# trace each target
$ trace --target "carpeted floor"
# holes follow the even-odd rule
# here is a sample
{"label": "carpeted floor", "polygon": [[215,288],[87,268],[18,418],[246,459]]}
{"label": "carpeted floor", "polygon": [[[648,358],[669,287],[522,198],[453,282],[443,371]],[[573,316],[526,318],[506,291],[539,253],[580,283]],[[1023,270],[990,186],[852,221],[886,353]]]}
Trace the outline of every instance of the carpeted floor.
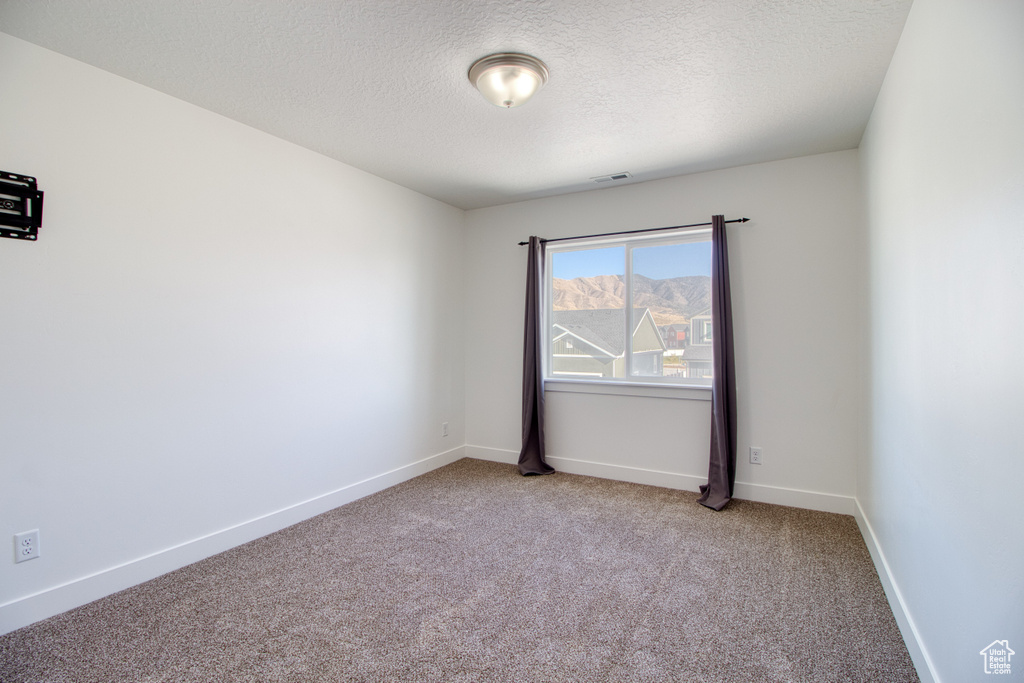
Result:
{"label": "carpeted floor", "polygon": [[866,548],[852,517],[735,500],[719,514],[701,507],[692,493],[564,474],[523,479],[511,466],[467,459],[133,588],[0,637],[0,680],[6,682],[251,681],[584,682],[671,681],[918,681]]}

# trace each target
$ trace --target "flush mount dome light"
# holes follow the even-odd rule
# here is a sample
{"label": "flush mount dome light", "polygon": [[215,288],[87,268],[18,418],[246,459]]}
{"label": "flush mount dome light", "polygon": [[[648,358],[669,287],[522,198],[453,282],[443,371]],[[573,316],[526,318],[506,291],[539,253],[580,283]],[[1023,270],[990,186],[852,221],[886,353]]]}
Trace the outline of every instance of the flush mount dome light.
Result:
{"label": "flush mount dome light", "polygon": [[548,80],[548,72],[546,66],[539,60],[531,56],[517,53],[501,53],[484,57],[473,64],[468,73],[469,79],[487,100],[498,106],[509,108],[522,105],[532,97]]}

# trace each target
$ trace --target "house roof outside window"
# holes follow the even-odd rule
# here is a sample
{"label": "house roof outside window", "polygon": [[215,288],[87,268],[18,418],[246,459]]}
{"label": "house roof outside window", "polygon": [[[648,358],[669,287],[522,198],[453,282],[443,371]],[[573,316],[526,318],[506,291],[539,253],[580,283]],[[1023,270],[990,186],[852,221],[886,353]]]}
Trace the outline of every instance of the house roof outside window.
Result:
{"label": "house roof outside window", "polygon": [[[623,333],[625,322],[625,308],[620,309],[596,309],[557,311],[552,312],[552,324],[565,330],[571,334],[607,352],[614,357],[623,356],[625,341]],[[635,324],[634,335],[646,316],[650,317],[649,308],[633,308]]]}

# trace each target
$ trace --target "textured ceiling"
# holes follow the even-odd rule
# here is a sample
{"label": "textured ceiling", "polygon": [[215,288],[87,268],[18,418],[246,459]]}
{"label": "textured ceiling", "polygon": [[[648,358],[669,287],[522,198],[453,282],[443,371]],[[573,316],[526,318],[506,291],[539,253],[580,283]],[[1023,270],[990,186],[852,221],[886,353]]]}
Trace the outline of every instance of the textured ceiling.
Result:
{"label": "textured ceiling", "polygon": [[[473,208],[598,187],[589,178],[629,170],[635,182],[686,173],[857,147],[909,10],[911,0],[199,0],[0,0],[0,30],[224,115],[454,205]],[[527,52],[541,58],[550,69],[550,82],[527,105],[506,111],[487,103],[466,78],[467,70],[477,58],[500,51]]]}

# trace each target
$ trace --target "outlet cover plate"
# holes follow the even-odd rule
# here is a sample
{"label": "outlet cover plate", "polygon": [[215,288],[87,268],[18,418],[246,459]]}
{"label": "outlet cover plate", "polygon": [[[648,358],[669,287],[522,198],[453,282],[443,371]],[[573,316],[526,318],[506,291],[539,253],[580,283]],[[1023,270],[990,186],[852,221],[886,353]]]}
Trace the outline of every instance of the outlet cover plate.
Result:
{"label": "outlet cover plate", "polygon": [[15,562],[18,563],[34,559],[40,556],[39,539],[39,529],[29,531],[15,534]]}

